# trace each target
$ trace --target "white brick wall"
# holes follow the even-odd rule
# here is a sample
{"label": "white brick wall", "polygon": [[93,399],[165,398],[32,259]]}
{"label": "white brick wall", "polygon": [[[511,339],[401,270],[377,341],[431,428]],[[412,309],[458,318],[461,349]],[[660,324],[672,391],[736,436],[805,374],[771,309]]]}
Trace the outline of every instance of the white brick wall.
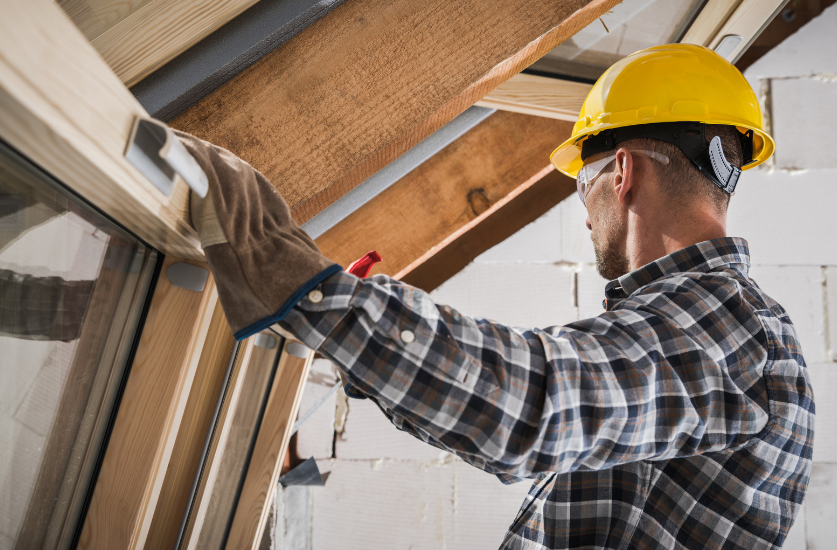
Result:
{"label": "white brick wall", "polygon": [[[813,478],[806,501],[784,547],[791,550],[831,550],[837,546],[837,401],[831,397],[837,392],[837,240],[837,149],[832,135],[837,125],[837,6],[833,6],[756,63],[745,74],[770,110],[769,116],[777,146],[775,158],[766,166],[746,172],[730,205],[727,234],[746,238],[751,246],[753,279],[786,309],[797,328],[818,402]],[[325,488],[311,488],[311,538],[293,549],[360,548],[367,550],[403,548],[496,548],[528,489],[528,482],[505,487],[494,478],[452,458],[394,429],[371,403],[351,400],[343,432],[336,439],[334,459],[321,461],[321,469],[332,472]],[[584,221],[587,213],[574,195],[528,226],[487,252],[433,293],[435,299],[471,315],[488,317],[507,324],[529,326],[561,324],[600,313],[604,280],[595,272],[593,250]],[[324,442],[333,438],[333,405],[321,419],[301,432],[300,449],[325,449]]]}

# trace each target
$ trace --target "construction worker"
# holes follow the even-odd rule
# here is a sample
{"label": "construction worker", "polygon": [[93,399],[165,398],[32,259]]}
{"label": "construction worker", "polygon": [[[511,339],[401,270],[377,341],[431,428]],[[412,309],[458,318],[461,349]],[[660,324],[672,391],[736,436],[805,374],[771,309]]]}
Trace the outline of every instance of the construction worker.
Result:
{"label": "construction worker", "polygon": [[775,146],[763,128],[757,97],[735,67],[708,49],[678,44],[645,49],[615,63],[591,88],[571,137],[551,155],[555,168],[577,179],[579,196],[585,204],[600,273],[607,279],[603,314],[561,327],[525,330],[467,316],[433,302],[426,293],[385,276],[357,279],[323,256],[310,238],[293,222],[286,204],[266,179],[230,153],[183,134],[182,139],[210,176],[209,199],[192,198],[192,219],[200,235],[227,319],[237,338],[244,338],[276,322],[335,363],[356,392],[374,401],[395,426],[508,482],[534,477],[534,484],[502,543],[502,548],[619,548],[756,549],[781,547],[802,503],[811,468],[814,410],[812,391],[796,332],[785,311],[750,279],[747,241],[725,235],[726,210],[742,171],[766,161]]}

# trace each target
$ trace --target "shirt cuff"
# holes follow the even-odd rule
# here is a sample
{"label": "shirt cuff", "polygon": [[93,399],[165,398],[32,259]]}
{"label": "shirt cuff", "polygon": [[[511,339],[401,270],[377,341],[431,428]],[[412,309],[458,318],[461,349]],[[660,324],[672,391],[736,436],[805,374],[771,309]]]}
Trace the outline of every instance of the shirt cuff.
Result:
{"label": "shirt cuff", "polygon": [[313,349],[318,349],[351,309],[353,299],[360,285],[360,279],[344,271],[340,271],[323,280],[318,286],[302,296],[279,324],[284,328],[298,337],[309,347]]}

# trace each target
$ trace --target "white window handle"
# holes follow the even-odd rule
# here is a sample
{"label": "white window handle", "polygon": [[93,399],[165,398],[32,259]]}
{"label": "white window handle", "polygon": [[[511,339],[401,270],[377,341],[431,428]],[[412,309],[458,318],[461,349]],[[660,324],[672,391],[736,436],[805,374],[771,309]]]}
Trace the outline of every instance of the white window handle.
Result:
{"label": "white window handle", "polygon": [[180,175],[186,182],[202,199],[208,193],[208,179],[201,167],[167,125],[157,119],[137,117],[134,122],[125,153],[127,160],[158,188],[165,196],[170,196],[174,186],[176,175]]}

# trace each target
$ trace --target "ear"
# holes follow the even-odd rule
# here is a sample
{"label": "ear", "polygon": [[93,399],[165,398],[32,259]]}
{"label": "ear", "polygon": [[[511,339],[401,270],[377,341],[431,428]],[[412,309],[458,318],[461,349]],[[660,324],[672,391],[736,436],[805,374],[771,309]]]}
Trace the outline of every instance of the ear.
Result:
{"label": "ear", "polygon": [[618,150],[616,154],[616,166],[614,174],[613,185],[617,198],[621,204],[626,204],[631,200],[634,180],[634,169],[632,155],[629,150],[623,147]]}

